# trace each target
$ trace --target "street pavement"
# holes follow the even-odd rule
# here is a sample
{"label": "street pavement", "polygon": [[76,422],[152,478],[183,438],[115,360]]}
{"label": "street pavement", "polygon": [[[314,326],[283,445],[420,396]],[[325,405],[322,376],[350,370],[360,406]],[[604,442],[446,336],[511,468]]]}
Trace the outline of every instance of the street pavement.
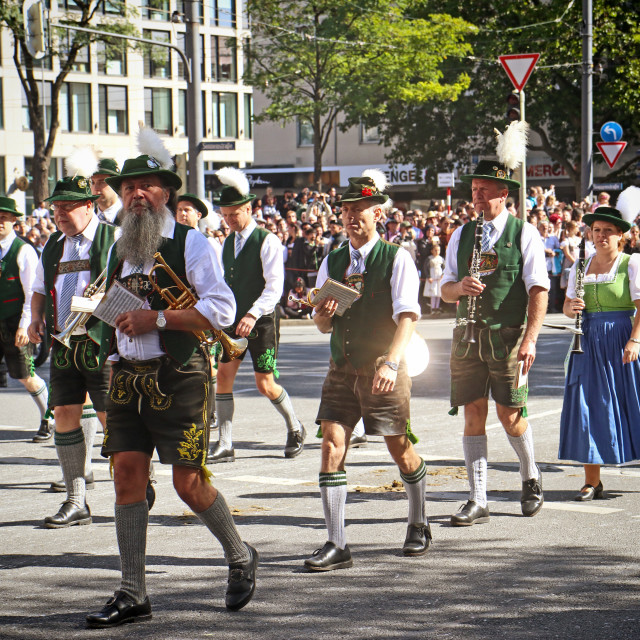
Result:
{"label": "street pavement", "polygon": [[147,555],[147,586],[153,608],[153,620],[108,630],[85,630],[84,614],[100,608],[119,583],[119,564],[113,518],[113,490],[106,461],[94,450],[96,489],[87,493],[94,524],[59,530],[43,529],[42,518],[55,513],[64,496],[45,492],[50,482],[61,477],[53,443],[34,444],[29,441],[38,424],[37,412],[29,396],[14,382],[0,392],[0,639],[80,638],[219,639],[375,638],[640,639],[640,504],[640,466],[603,469],[606,499],[582,505],[571,500],[584,481],[581,466],[557,460],[558,428],[563,396],[563,365],[570,334],[543,328],[530,381],[529,411],[538,461],[542,469],[545,506],[534,519],[521,516],[519,501],[521,483],[516,459],[491,406],[488,424],[490,523],[466,528],[451,528],[449,518],[467,499],[467,484],[461,445],[462,417],[448,416],[448,360],[452,319],[420,320],[419,330],[429,345],[432,359],[426,372],[413,380],[412,427],[420,439],[416,449],[428,463],[427,508],[434,539],[427,556],[405,559],[400,553],[406,530],[407,499],[396,485],[399,477],[381,438],[371,438],[368,446],[348,453],[347,536],[354,560],[353,569],[317,574],[305,573],[301,563],[327,540],[317,482],[320,450],[314,420],[328,359],[328,339],[306,321],[283,322],[278,370],[309,435],[303,454],[292,461],[284,458],[285,425],[270,403],[256,392],[250,364],[243,364],[235,386],[235,464],[211,465],[215,483],[232,509],[242,537],[260,551],[261,559],[255,598],[242,612],[230,613],[223,607],[227,573],[219,544],[174,493],[169,469],[156,464],[157,501],[150,515]]}

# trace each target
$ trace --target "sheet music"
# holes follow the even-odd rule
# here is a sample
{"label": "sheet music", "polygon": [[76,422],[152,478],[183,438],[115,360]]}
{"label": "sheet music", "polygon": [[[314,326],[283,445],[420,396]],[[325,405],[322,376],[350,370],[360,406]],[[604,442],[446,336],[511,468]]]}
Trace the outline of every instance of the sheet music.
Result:
{"label": "sheet music", "polygon": [[528,372],[525,374],[523,374],[524,361],[518,361],[517,373],[514,388],[518,389],[527,385],[528,379]]}
{"label": "sheet music", "polygon": [[342,316],[359,296],[359,294],[356,290],[330,278],[328,278],[318,292],[313,297],[311,301],[316,305],[326,298],[329,297],[335,298],[338,302],[338,308],[335,315]]}
{"label": "sheet music", "polygon": [[145,299],[138,296],[130,291],[116,280],[108,290],[93,313],[94,316],[115,328],[115,318],[122,313],[134,310],[141,309],[145,302]]}

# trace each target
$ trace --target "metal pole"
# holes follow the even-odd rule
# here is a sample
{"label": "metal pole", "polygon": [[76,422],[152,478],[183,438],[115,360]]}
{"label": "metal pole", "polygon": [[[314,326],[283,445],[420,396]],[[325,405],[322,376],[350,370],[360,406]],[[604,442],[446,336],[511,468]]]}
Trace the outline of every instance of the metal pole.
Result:
{"label": "metal pole", "polygon": [[196,195],[200,198],[204,198],[204,163],[201,155],[200,144],[203,134],[202,100],[201,81],[201,63],[202,59],[199,26],[199,5],[197,0],[187,0],[185,4],[185,20],[186,24],[185,45],[186,53],[190,62],[192,79],[187,88],[187,122],[188,144],[188,161],[187,184],[188,191]]}
{"label": "metal pole", "polygon": [[593,90],[592,31],[592,0],[583,0],[582,5],[583,12],[582,51],[582,119],[581,164],[581,197],[591,200],[593,187]]}
{"label": "metal pole", "polygon": [[[526,199],[527,195],[526,180],[526,157],[527,153],[525,148],[521,166],[521,184],[519,192],[519,216],[522,220],[526,220]],[[520,90],[519,95],[520,121],[525,122],[525,95],[524,90]]]}

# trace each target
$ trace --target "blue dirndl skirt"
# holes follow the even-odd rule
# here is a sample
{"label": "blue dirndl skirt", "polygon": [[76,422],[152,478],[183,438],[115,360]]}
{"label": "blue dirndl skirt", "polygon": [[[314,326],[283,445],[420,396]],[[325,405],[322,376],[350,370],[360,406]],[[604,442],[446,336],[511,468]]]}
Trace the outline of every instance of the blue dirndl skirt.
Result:
{"label": "blue dirndl skirt", "polygon": [[630,311],[583,313],[583,354],[571,354],[567,373],[560,429],[559,459],[576,461],[588,464],[620,464],[640,459],[640,360],[624,365],[622,359],[624,348],[630,337],[634,312]]}

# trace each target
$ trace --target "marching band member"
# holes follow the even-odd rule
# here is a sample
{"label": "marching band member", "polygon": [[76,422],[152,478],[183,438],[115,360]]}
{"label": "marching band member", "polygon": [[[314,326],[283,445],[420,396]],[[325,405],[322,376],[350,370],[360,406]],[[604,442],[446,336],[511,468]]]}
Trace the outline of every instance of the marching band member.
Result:
{"label": "marching band member", "polygon": [[[252,216],[251,202],[256,197],[249,192],[249,184],[245,175],[237,169],[228,167],[219,170],[216,174],[224,186],[213,200],[231,231],[224,244],[222,254],[225,280],[233,292],[237,308],[232,336],[249,338],[247,350],[252,358],[257,390],[267,397],[285,420],[288,433],[284,451],[285,458],[294,458],[303,451],[306,431],[296,416],[287,391],[275,379],[278,342],[276,313],[275,308],[283,293],[284,275],[281,244],[275,235],[258,227]],[[218,367],[216,405],[220,438],[207,461],[214,463],[235,461],[235,453],[232,442],[232,424],[234,412],[233,386],[237,372],[245,354],[229,362],[223,353]]]}
{"label": "marching band member", "polygon": [[106,183],[106,178],[116,176],[120,173],[117,162],[110,158],[103,158],[98,161],[98,167],[91,177],[90,181],[92,194],[99,196],[95,202],[96,214],[101,222],[113,225],[118,225],[117,217],[122,207],[122,202],[117,193]]}
{"label": "marching band member", "polygon": [[23,214],[17,210],[15,201],[7,197],[0,197],[0,360],[5,359],[9,375],[14,379],[18,379],[32,397],[40,412],[40,426],[33,438],[34,443],[49,440],[53,434],[53,428],[46,416],[48,401],[47,385],[35,372],[32,359],[28,351],[28,340],[27,331],[31,317],[30,311],[33,283],[38,262],[38,257],[34,248],[16,236],[12,226]]}
{"label": "marching band member", "polygon": [[583,221],[590,226],[596,253],[588,259],[584,272],[584,293],[579,297],[576,292],[576,265],[570,272],[564,309],[565,316],[575,317],[576,312],[583,312],[584,338],[582,342],[584,353],[570,355],[560,426],[559,460],[577,460],[584,464],[585,484],[574,499],[579,502],[603,498],[603,487],[600,477],[601,464],[625,464],[640,459],[640,403],[638,399],[640,384],[640,363],[638,359],[640,337],[640,254],[628,255],[621,251],[624,235],[640,211],[640,188],[630,187],[620,194],[616,207],[601,206],[584,216]]}
{"label": "marching band member", "polygon": [[[519,363],[522,362],[522,374],[528,372],[535,358],[535,345],[547,306],[549,283],[540,235],[533,226],[509,214],[505,205],[509,190],[521,186],[510,178],[510,169],[515,168],[524,154],[524,141],[519,149],[504,158],[517,157],[516,166],[485,160],[481,160],[473,174],[462,176],[462,181],[471,184],[474,208],[479,213],[484,213],[481,271],[482,280],[469,275],[469,266],[474,246],[476,220],[454,230],[446,252],[445,272],[442,281],[442,299],[447,302],[458,302],[458,325],[454,331],[450,363],[452,416],[456,414],[458,406],[464,406],[465,421],[463,447],[470,488],[469,501],[450,519],[453,526],[466,526],[489,521],[486,494],[487,454],[486,426],[489,389],[496,404],[497,414],[519,459],[522,483],[521,508],[524,516],[535,516],[543,505],[541,473],[535,462],[532,431],[526,420],[527,385],[516,386]],[[464,342],[465,326],[459,326],[467,316],[468,296],[476,296],[476,343]]]}
{"label": "marching band member", "polygon": [[[76,175],[57,181],[53,194],[47,200],[53,203],[54,218],[58,231],[52,234],[44,249],[37,268],[31,307],[32,321],[27,333],[31,342],[39,343],[45,338],[49,344],[52,334],[64,331],[68,319],[73,317],[71,306],[73,296],[82,296],[86,288],[97,279],[105,267],[108,250],[114,240],[115,228],[100,222],[94,212],[93,202],[98,198],[91,193],[88,179],[76,174],[83,163],[70,156],[67,162],[67,171]],[[85,326],[72,335],[70,349],[57,340],[53,340],[50,359],[50,390],[49,405],[54,408],[56,449],[62,469],[67,498],[56,515],[45,518],[45,528],[58,528],[91,523],[91,513],[86,501],[85,464],[93,443],[86,441],[81,424],[84,403],[88,392],[101,424],[105,424],[106,394],[108,389],[109,367],[102,368],[98,362],[101,323],[91,317]]]}
{"label": "marching band member", "polygon": [[[86,616],[88,627],[110,627],[151,617],[151,607],[145,584],[145,553],[149,510],[145,498],[151,455],[157,450],[161,463],[173,465],[173,484],[180,497],[221,543],[230,568],[225,606],[234,611],[246,605],[254,594],[258,552],[241,540],[223,496],[211,485],[205,463],[208,444],[208,417],[209,361],[193,331],[204,331],[231,324],[236,308],[210,244],[200,232],[175,222],[168,203],[175,201],[175,191],[181,187],[181,179],[171,170],[171,156],[153,130],[142,129],[138,143],[142,156],[125,161],[120,175],[106,179],[122,196],[121,235],[109,255],[107,281],[111,287],[116,280],[146,299],[142,308],[120,312],[115,319],[115,330],[110,327],[103,334],[101,361],[112,351],[113,371],[108,403],[108,416],[102,455],[112,459],[116,495],[115,522],[122,569],[121,587],[102,609]],[[157,251],[186,287],[195,290],[199,301],[192,308],[168,309],[165,301],[150,285],[149,277]],[[160,289],[176,285],[167,270],[155,270],[154,276]]]}
{"label": "marching band member", "polygon": [[349,179],[349,186],[341,201],[341,215],[350,241],[329,254],[321,265],[317,283],[320,288],[329,277],[357,288],[362,294],[342,316],[335,315],[338,305],[334,298],[326,298],[315,309],[314,320],[321,333],[331,333],[331,356],[330,367],[322,389],[322,396],[316,422],[320,425],[322,434],[322,457],[319,482],[329,541],[304,562],[310,571],[329,571],[353,566],[351,554],[346,541],[344,515],[347,492],[345,461],[351,432],[362,417],[366,434],[384,436],[388,450],[399,468],[409,500],[408,530],[402,551],[407,557],[426,554],[431,541],[431,533],[425,513],[426,466],[413,447],[414,437],[410,429],[410,393],[411,385],[403,355],[420,314],[418,300],[419,276],[408,252],[397,245],[381,240],[376,229],[377,223],[384,218],[386,177],[379,170],[367,170],[362,177]]}

